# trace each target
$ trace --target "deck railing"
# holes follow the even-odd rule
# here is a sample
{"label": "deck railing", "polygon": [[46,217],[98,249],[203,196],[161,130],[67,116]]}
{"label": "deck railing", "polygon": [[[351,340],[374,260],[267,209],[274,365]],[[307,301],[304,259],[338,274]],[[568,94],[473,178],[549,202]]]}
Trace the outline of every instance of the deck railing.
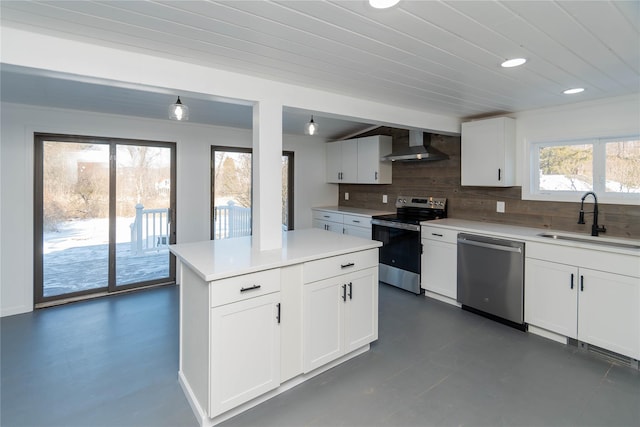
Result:
{"label": "deck railing", "polygon": [[136,215],[134,221],[130,226],[131,232],[131,252],[136,255],[140,255],[152,251],[157,251],[168,248],[170,228],[169,208],[145,209],[142,204],[136,204]]}
{"label": "deck railing", "polygon": [[229,201],[226,206],[214,206],[214,239],[223,239],[227,238],[247,236],[251,235],[251,208],[236,206],[233,201]]}

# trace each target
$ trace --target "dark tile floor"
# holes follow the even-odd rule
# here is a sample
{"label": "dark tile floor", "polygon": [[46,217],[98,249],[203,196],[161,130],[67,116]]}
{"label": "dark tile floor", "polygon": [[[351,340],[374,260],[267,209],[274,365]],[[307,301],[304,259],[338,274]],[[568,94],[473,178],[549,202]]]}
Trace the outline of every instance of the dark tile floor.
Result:
{"label": "dark tile floor", "polygon": [[[380,289],[380,337],[369,352],[351,360],[220,425],[227,426],[640,426],[640,372],[610,363],[584,351],[518,331],[439,302],[383,285]],[[176,380],[178,361],[177,289],[171,286],[51,308],[1,319],[1,388],[0,426],[193,426],[198,425]]]}

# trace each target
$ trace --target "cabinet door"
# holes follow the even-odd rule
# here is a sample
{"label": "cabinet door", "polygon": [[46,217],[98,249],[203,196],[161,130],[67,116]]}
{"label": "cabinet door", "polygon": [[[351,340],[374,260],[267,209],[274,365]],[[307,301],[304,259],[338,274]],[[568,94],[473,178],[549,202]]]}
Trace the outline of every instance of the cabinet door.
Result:
{"label": "cabinet door", "polygon": [[380,157],[391,153],[392,138],[387,136],[371,136],[358,139],[358,169],[357,178],[359,183],[366,184],[388,184],[392,183],[392,161],[382,161]]}
{"label": "cabinet door", "polygon": [[578,269],[574,266],[527,258],[525,262],[525,322],[568,337],[577,338],[577,321],[578,309],[577,305]]}
{"label": "cabinet door", "polygon": [[348,279],[347,286],[347,299],[344,305],[345,311],[345,353],[355,350],[376,340],[378,336],[378,326],[377,322],[378,306],[378,272],[377,268],[369,268],[349,275],[344,279]]}
{"label": "cabinet door", "polygon": [[213,417],[280,386],[280,329],[277,317],[278,313],[279,292],[266,295],[211,309],[210,328],[211,332],[210,347],[209,416]]}
{"label": "cabinet door", "polygon": [[578,336],[579,340],[634,358],[640,358],[640,280],[636,278],[598,271],[580,268],[579,272],[580,276]]}
{"label": "cabinet door", "polygon": [[358,147],[357,140],[348,140],[342,142],[342,176],[341,183],[358,183]]}
{"label": "cabinet door", "polygon": [[344,225],[344,234],[351,235],[367,239],[372,239],[372,229],[368,227],[364,227],[348,225]]}
{"label": "cabinet door", "polygon": [[303,367],[305,374],[337,358],[343,354],[343,307],[344,302],[343,298],[342,277],[337,277],[304,285],[303,296]]}
{"label": "cabinet door", "polygon": [[464,123],[462,125],[461,152],[461,185],[478,186],[510,186],[514,184],[513,164],[515,160],[515,127],[513,119],[505,117],[495,118]]}
{"label": "cabinet door", "polygon": [[335,142],[331,143],[326,143],[326,165],[327,173],[326,178],[328,183],[339,183],[341,175],[342,169],[342,142]]}
{"label": "cabinet door", "polygon": [[314,219],[312,222],[312,227],[322,229],[336,233],[343,234],[343,224],[333,222]]}
{"label": "cabinet door", "polygon": [[457,248],[456,244],[447,243],[439,241],[427,239],[422,239],[423,253],[421,259],[421,287],[426,290],[446,296],[453,299],[457,299]]}

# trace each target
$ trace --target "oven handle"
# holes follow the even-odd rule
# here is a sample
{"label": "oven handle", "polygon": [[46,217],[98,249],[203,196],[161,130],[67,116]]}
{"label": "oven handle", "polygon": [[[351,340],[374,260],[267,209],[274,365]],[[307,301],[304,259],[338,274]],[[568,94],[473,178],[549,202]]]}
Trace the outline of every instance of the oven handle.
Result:
{"label": "oven handle", "polygon": [[382,226],[390,228],[407,230],[412,231],[420,231],[420,225],[395,222],[375,219],[372,219],[371,224],[376,225]]}

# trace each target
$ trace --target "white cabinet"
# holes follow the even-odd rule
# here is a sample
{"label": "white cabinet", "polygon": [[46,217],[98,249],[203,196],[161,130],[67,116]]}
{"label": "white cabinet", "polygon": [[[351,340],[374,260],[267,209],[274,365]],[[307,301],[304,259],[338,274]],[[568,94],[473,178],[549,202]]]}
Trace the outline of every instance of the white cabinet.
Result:
{"label": "white cabinet", "polygon": [[571,338],[577,339],[577,328],[578,302],[576,290],[578,277],[577,267],[553,262],[527,258],[525,268],[525,322],[562,335]]}
{"label": "white cabinet", "polygon": [[423,226],[421,231],[423,252],[421,258],[421,288],[425,289],[427,296],[431,292],[446,297],[451,300],[444,300],[454,305],[457,298],[457,232],[452,230],[442,228],[427,226]]}
{"label": "white cabinet", "polygon": [[494,118],[462,123],[461,150],[461,186],[481,186],[506,187],[515,185],[515,120],[507,117]]}
{"label": "white cabinet", "polygon": [[351,215],[345,214],[343,218],[343,233],[345,234],[368,239],[372,239],[372,232],[371,217],[364,216],[358,215]]}
{"label": "white cabinet", "polygon": [[333,232],[342,234],[344,231],[343,227],[344,221],[344,216],[342,213],[323,210],[312,209],[312,225],[314,228],[318,228]]}
{"label": "white cabinet", "polygon": [[334,183],[353,183],[357,182],[357,172],[358,150],[357,141],[351,140],[346,141],[338,141],[327,144],[327,157],[326,161],[327,169],[327,182]]}
{"label": "white cabinet", "polygon": [[392,161],[382,161],[381,158],[386,155],[391,153],[392,147],[392,138],[388,136],[369,136],[371,137],[357,138],[357,149],[358,153],[357,160],[357,182],[363,184],[392,184]]}
{"label": "white cabinet", "polygon": [[392,148],[392,138],[388,136],[377,135],[363,138],[332,142],[327,144],[327,182],[334,183],[390,184],[392,180],[392,162],[380,160],[383,156],[389,154]]}
{"label": "white cabinet", "polygon": [[[376,340],[378,335],[378,284],[377,249],[354,254],[347,257],[334,257],[323,260],[305,263],[305,281],[303,293],[303,371],[307,373]],[[336,275],[336,272],[350,272]]]}
{"label": "white cabinet", "polygon": [[210,317],[209,416],[213,417],[280,386],[280,268],[220,280],[213,285],[210,291],[211,312]]}
{"label": "white cabinet", "polygon": [[529,243],[527,249],[530,254],[526,259],[525,270],[525,321],[531,325],[633,358],[640,359],[640,278],[602,270],[632,271],[638,260],[634,257],[625,258],[622,254],[612,259],[607,253],[594,250],[561,248],[541,244]]}
{"label": "white cabinet", "polygon": [[210,391],[209,415],[214,416],[222,413],[278,387],[280,383],[280,360],[279,293],[273,293],[218,307],[211,309],[210,379],[209,383]]}
{"label": "white cabinet", "polygon": [[312,227],[318,228],[337,233],[351,235],[362,238],[371,239],[372,235],[371,216],[365,215],[345,214],[338,212],[325,209],[312,209]]}
{"label": "white cabinet", "polygon": [[640,279],[611,273],[580,268],[579,272],[581,281],[579,294],[578,327],[578,339],[582,341],[640,360]]}

